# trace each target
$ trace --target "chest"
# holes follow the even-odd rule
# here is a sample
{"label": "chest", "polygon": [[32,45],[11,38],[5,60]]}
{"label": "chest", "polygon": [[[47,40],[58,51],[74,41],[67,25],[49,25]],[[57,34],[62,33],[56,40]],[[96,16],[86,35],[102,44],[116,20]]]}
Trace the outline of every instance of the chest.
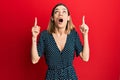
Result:
{"label": "chest", "polygon": [[49,58],[50,59],[55,57],[60,58],[60,55],[64,55],[64,57],[69,57],[73,58],[74,50],[75,41],[74,37],[73,37],[69,35],[68,35],[64,38],[57,38],[52,35],[50,35],[47,37],[46,38],[44,41],[45,49],[44,48],[45,54],[48,60],[48,56]]}
{"label": "chest", "polygon": [[53,38],[56,44],[56,45],[61,52],[64,48],[66,44],[67,40],[67,35],[59,36],[59,37],[53,34]]}

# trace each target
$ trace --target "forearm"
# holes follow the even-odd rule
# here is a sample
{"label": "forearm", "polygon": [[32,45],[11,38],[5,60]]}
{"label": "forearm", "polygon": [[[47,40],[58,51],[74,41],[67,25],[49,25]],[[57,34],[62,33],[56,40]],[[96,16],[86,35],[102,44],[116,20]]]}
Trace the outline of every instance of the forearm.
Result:
{"label": "forearm", "polygon": [[83,36],[84,40],[83,50],[82,54],[82,58],[84,61],[88,61],[89,59],[89,45],[88,38],[88,34],[87,34]]}
{"label": "forearm", "polygon": [[32,37],[32,42],[31,55],[32,63],[34,64],[38,62],[40,58],[38,55],[37,46],[37,38]]}

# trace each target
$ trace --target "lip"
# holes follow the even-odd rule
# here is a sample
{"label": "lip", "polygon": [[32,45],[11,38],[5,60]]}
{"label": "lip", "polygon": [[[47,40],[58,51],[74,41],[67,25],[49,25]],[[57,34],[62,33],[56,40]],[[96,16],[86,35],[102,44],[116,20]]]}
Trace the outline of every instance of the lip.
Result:
{"label": "lip", "polygon": [[64,21],[63,18],[59,18],[58,21],[58,22],[62,23]]}
{"label": "lip", "polygon": [[59,22],[63,22],[63,19],[59,19]]}

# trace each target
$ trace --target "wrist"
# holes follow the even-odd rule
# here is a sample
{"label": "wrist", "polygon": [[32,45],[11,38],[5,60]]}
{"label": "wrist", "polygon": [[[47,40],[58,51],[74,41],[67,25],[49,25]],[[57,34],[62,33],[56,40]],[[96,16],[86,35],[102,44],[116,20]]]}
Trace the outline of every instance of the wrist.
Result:
{"label": "wrist", "polygon": [[83,33],[83,37],[88,37],[88,33],[84,34]]}
{"label": "wrist", "polygon": [[37,38],[33,36],[32,38],[32,42],[37,42]]}

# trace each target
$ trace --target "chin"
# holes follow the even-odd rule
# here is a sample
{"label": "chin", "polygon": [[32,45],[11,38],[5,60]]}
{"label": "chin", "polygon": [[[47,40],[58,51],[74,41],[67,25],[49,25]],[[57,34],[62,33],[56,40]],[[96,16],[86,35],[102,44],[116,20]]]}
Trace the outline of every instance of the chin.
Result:
{"label": "chin", "polygon": [[58,28],[61,29],[65,28],[65,26],[59,25],[58,24]]}

